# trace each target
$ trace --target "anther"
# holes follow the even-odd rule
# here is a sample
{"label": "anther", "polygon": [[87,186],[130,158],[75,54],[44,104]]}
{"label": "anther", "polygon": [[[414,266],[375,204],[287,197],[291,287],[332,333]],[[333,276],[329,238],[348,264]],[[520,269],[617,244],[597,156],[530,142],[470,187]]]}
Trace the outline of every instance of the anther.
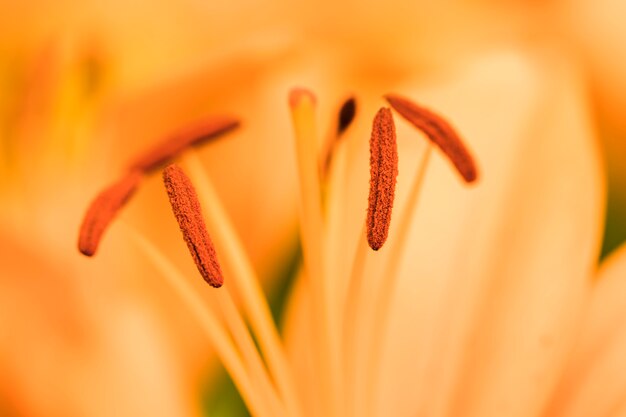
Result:
{"label": "anther", "polygon": [[345,100],[339,110],[335,128],[326,141],[320,159],[320,177],[325,180],[328,175],[334,154],[340,140],[343,136],[343,133],[348,129],[355,117],[356,113],[356,100],[354,97],[350,97]]}
{"label": "anther", "polygon": [[338,135],[343,134],[351,124],[356,114],[356,101],[354,97],[349,97],[343,104],[339,112],[337,131]]}
{"label": "anther", "polygon": [[191,255],[203,279],[210,285],[216,288],[222,287],[223,277],[214,246],[207,231],[196,192],[190,180],[180,167],[172,164],[165,168],[163,172],[163,178],[171,206]]}
{"label": "anther", "polygon": [[94,199],[86,213],[81,226],[79,234],[78,248],[81,253],[87,256],[93,256],[96,252],[102,236],[110,223],[119,211],[129,200],[137,188],[142,178],[142,173],[138,171],[131,171],[127,175],[104,190]]}
{"label": "anther", "polygon": [[394,94],[389,94],[384,97],[389,103],[399,114],[425,134],[433,142],[440,148],[456,168],[459,173],[467,183],[473,183],[478,177],[477,167],[471,154],[455,130],[444,118],[425,108],[420,106],[408,99]]}
{"label": "anther", "polygon": [[237,128],[240,124],[239,120],[231,117],[223,116],[213,116],[189,126],[179,131],[174,133],[162,142],[151,148],[142,154],[131,163],[130,170],[140,170],[146,172],[154,171],[173,159],[186,149],[192,146],[197,146],[202,144],[209,140],[214,139]]}
{"label": "anther", "polygon": [[374,119],[370,143],[370,171],[371,175],[366,228],[369,246],[374,250],[379,250],[387,239],[390,223],[395,191],[396,180],[398,173],[398,157],[395,128],[391,111],[387,108],[381,108]]}

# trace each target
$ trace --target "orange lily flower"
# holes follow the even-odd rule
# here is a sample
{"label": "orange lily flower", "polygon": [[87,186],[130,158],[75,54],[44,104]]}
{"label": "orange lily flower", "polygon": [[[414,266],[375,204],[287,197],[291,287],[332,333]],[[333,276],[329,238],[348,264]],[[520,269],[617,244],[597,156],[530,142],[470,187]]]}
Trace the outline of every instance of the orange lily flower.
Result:
{"label": "orange lily flower", "polygon": [[[604,193],[603,177],[582,78],[567,57],[519,48],[459,57],[445,37],[429,39],[421,49],[412,42],[391,49],[381,31],[380,43],[360,43],[358,22],[394,22],[393,17],[364,7],[362,19],[329,21],[313,41],[299,41],[299,52],[271,54],[272,59],[229,56],[234,65],[209,67],[227,87],[245,81],[245,87],[226,94],[218,88],[212,97],[225,100],[208,106],[212,110],[240,112],[248,125],[236,140],[217,145],[200,160],[190,151],[182,159],[203,203],[206,221],[224,269],[224,288],[208,291],[180,258],[185,253],[159,181],[150,178],[104,245],[114,248],[93,263],[72,259],[64,251],[58,269],[75,269],[67,284],[92,273],[109,296],[124,284],[105,284],[121,255],[127,252],[140,276],[136,293],[157,275],[166,277],[177,291],[165,298],[182,296],[184,307],[171,322],[187,324],[190,310],[198,321],[190,331],[205,330],[254,416],[358,415],[523,416],[590,414],[599,400],[606,411],[620,408],[620,380],[607,372],[613,365],[621,369],[619,329],[596,330],[619,321],[618,299],[607,300],[625,262],[623,250],[597,275],[595,269],[601,234]],[[198,412],[188,401],[190,378],[173,363],[169,337],[152,315],[128,302],[109,313],[110,301],[83,306],[82,301],[60,310],[60,329],[103,336],[102,357],[89,351],[64,382],[71,400],[55,409],[54,397],[44,395],[45,384],[12,360],[20,356],[19,344],[4,343],[2,368],[8,376],[2,387],[18,413],[70,415],[111,415],[104,394],[124,399],[117,414],[186,415]],[[446,115],[463,134],[479,165],[480,181],[471,188],[463,186],[449,164],[408,124],[396,120],[400,163],[395,208],[385,247],[375,254],[363,250],[368,174],[366,137],[370,137],[371,117],[383,103],[382,95],[392,91],[415,98]],[[301,232],[306,261],[297,287],[290,299],[283,342],[270,319],[253,264],[284,254],[292,236],[296,176],[291,168],[286,95],[294,83],[311,85],[318,98],[318,106],[304,92],[292,106],[300,177]],[[205,97],[190,78],[171,87],[186,86],[163,108],[158,102],[143,115],[134,112],[169,90],[159,88],[129,104],[127,91],[111,99],[97,136],[127,140],[139,132],[141,143],[194,119],[205,111],[175,106]],[[44,181],[32,181],[30,194],[16,193],[35,203],[32,212],[24,202],[8,198],[7,208],[26,215],[2,239],[20,249],[19,229],[36,230],[35,246],[65,241],[69,221],[55,223],[57,212],[86,205],[84,186],[66,187],[76,171]],[[357,96],[358,117],[335,148],[325,183],[315,183],[320,145],[316,109],[333,132],[336,115],[331,110],[348,91]],[[4,282],[7,314],[19,311],[43,333],[57,308],[37,305],[37,297],[11,279]],[[37,258],[29,241],[26,249],[2,250],[9,277],[39,277],[41,269],[19,269],[19,265]],[[254,206],[263,222],[248,214],[257,197],[225,192],[253,178],[271,203]],[[122,359],[100,386],[81,391],[84,375],[103,375],[118,348]],[[62,373],[55,367],[73,360],[57,361],[41,356],[41,375]],[[131,395],[139,387],[163,400],[158,405],[136,403],[146,397]],[[413,32],[405,19],[402,24],[377,26],[402,36]],[[117,386],[127,363],[137,366],[137,378]],[[594,393],[591,378],[617,385],[610,392]],[[302,19],[310,31],[334,13]],[[66,336],[45,339],[67,356]],[[21,134],[32,140],[34,120],[28,115]],[[121,168],[134,147],[115,153]],[[589,316],[583,335],[578,337],[578,320]],[[276,148],[255,139],[276,136]],[[127,68],[129,84],[142,71]],[[599,332],[607,346],[603,350],[594,345]],[[262,159],[266,170],[242,161]],[[473,25],[458,17],[450,26]],[[59,218],[79,219],[78,213],[64,213]],[[259,343],[258,351],[248,332],[248,325]],[[25,174],[29,165],[22,159],[17,163]],[[102,182],[104,175],[98,174],[87,183]],[[268,246],[258,236],[277,239]],[[282,109],[267,115],[258,108]],[[327,9],[341,15],[344,5]],[[85,316],[85,322],[73,323],[74,316]],[[152,344],[161,348],[144,357]],[[41,207],[41,200],[61,202]],[[47,266],[47,255],[36,263]],[[345,45],[355,46],[347,57]],[[68,149],[53,143],[51,150]],[[216,178],[216,192],[208,178]],[[37,340],[30,332],[23,340]],[[156,221],[160,226],[144,233]],[[434,19],[424,26],[441,24]]]}
{"label": "orange lily flower", "polygon": [[[569,415],[572,400],[564,392],[579,390],[586,408],[594,399],[585,397],[593,382],[568,378],[596,372],[605,379],[606,363],[617,359],[589,353],[585,335],[580,340],[578,323],[588,313],[589,298],[605,294],[594,279],[603,225],[604,182],[582,78],[576,66],[566,56],[527,51],[504,50],[469,61],[465,71],[436,84],[421,85],[408,78],[391,87],[411,96],[418,96],[453,119],[477,157],[480,175],[475,187],[463,187],[450,164],[408,124],[396,123],[400,161],[396,207],[386,246],[378,252],[369,252],[362,214],[367,188],[367,146],[362,139],[372,126],[360,115],[335,148],[326,184],[318,181],[319,143],[316,112],[317,101],[351,74],[332,75],[317,81],[318,100],[305,89],[292,92],[291,105],[300,182],[301,232],[304,254],[302,277],[290,300],[283,346],[246,255],[201,162],[191,153],[182,159],[203,204],[205,219],[224,271],[224,287],[211,291],[212,303],[207,306],[164,251],[126,222],[126,233],[187,303],[206,332],[254,416],[360,415],[513,416]],[[203,222],[188,222],[197,214],[181,214],[171,185],[182,182],[168,180],[168,188],[181,228],[201,272],[216,260],[210,251],[203,256],[190,228],[205,228]],[[359,114],[373,114],[382,102],[380,87],[359,89]],[[617,388],[601,398],[610,409],[620,405],[621,391]],[[428,136],[428,126],[437,126],[439,133],[447,130],[432,119],[423,129]],[[375,122],[373,131],[392,132],[389,126]],[[587,364],[571,363],[571,354],[584,356]],[[449,153],[453,166],[462,167],[457,154]],[[591,318],[588,332],[594,335],[596,319]],[[407,113],[390,99],[390,103],[405,117]],[[615,264],[626,263],[622,255],[616,255]],[[614,356],[619,346],[602,351]],[[370,244],[378,250],[384,241]],[[259,344],[257,349],[246,323]]]}

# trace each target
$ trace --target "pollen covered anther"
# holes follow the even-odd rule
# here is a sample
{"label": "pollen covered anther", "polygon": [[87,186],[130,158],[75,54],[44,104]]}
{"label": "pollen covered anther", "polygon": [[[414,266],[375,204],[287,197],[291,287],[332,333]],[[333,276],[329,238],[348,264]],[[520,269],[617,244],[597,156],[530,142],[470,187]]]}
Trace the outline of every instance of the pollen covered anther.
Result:
{"label": "pollen covered anther", "polygon": [[214,246],[207,231],[196,192],[190,180],[180,167],[172,164],[165,168],[162,175],[171,206],[191,255],[203,279],[211,286],[217,288],[221,287],[223,283],[223,277]]}
{"label": "pollen covered anther", "polygon": [[373,250],[379,250],[385,242],[388,235],[395,192],[396,180],[398,173],[398,155],[395,128],[391,111],[387,108],[381,108],[374,119],[370,143],[370,171],[371,175],[366,228],[368,243]]}
{"label": "pollen covered anther", "polygon": [[130,199],[141,181],[143,176],[141,172],[137,171],[132,171],[98,194],[91,204],[86,213],[80,228],[78,246],[80,252],[87,256],[93,256],[96,252],[102,236],[110,223],[119,211]]}
{"label": "pollen covered anther", "polygon": [[131,163],[130,170],[140,170],[146,172],[154,171],[165,164],[170,161],[187,148],[199,145],[209,140],[214,139],[239,127],[240,123],[238,119],[226,116],[213,116],[200,121],[172,134],[167,138],[142,154]]}
{"label": "pollen covered anther", "polygon": [[420,106],[408,99],[394,94],[389,94],[384,97],[393,108],[404,118],[420,130],[434,143],[439,147],[452,163],[463,178],[468,183],[472,183],[477,179],[478,175],[477,168],[474,159],[460,137],[455,130],[444,118],[425,108]]}

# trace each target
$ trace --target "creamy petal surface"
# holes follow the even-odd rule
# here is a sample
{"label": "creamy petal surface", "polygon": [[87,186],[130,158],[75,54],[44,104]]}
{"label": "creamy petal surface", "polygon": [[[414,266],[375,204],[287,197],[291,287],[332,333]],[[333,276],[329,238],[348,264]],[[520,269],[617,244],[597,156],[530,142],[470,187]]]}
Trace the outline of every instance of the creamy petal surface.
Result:
{"label": "creamy petal surface", "polygon": [[582,332],[552,402],[544,415],[553,417],[600,416],[625,416],[626,379],[626,313],[626,247],[622,246],[603,263],[593,289],[590,306],[584,321]]}
{"label": "creamy petal surface", "polygon": [[[396,379],[406,382],[399,412],[409,415],[419,412],[429,416],[534,416],[541,408],[555,384],[572,341],[595,264],[601,235],[603,184],[583,88],[578,72],[566,61],[540,55],[504,54],[478,63],[461,83],[450,85],[438,99],[433,93],[431,103],[446,112],[473,145],[482,174],[482,182],[473,190],[464,190],[454,183],[448,167],[434,162],[428,173],[396,301],[392,332],[387,336],[388,358],[383,388]],[[385,404],[399,394],[389,390]]]}
{"label": "creamy petal surface", "polygon": [[[603,181],[579,73],[565,57],[551,58],[537,51],[504,50],[470,61],[463,73],[427,87],[408,81],[392,87],[447,116],[474,151],[481,175],[478,185],[468,188],[461,183],[449,163],[437,152],[432,156],[402,264],[388,333],[373,336],[384,338],[381,379],[376,382],[379,407],[375,415],[423,416],[527,416],[539,413],[555,385],[576,332],[576,323],[582,313],[599,247],[604,194]],[[338,257],[346,259],[333,278],[338,294],[345,292],[345,278],[351,266],[352,254],[364,220],[360,216],[366,203],[367,181],[366,149],[364,144],[351,173],[349,190],[345,198],[344,250]],[[398,122],[400,165],[397,208],[403,205],[425,138],[402,122]],[[315,341],[306,342],[305,325],[302,298],[291,300],[294,307],[286,331],[303,380],[315,372],[306,366],[307,349],[315,349]],[[366,281],[386,280],[380,268],[393,249],[382,248],[379,258],[372,256],[367,266]],[[364,114],[375,107],[375,99],[366,97],[362,104]],[[359,122],[350,137],[368,134]],[[397,233],[392,216],[389,246]],[[367,359],[361,358],[359,373],[363,378]],[[295,297],[307,297],[305,289]]]}

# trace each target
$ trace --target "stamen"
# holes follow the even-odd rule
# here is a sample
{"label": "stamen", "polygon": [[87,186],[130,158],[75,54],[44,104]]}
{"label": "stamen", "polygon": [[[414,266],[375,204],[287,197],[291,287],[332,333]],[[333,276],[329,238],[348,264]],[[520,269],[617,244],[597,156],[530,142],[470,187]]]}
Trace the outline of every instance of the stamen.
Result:
{"label": "stamen", "polygon": [[364,350],[364,355],[368,371],[366,378],[366,391],[365,396],[368,400],[367,409],[376,409],[379,398],[376,394],[379,387],[381,368],[381,360],[383,353],[384,338],[378,336],[387,334],[388,325],[393,296],[397,287],[400,266],[403,258],[406,254],[407,241],[416,218],[420,194],[424,183],[429,162],[434,146],[426,141],[426,148],[423,153],[421,160],[414,175],[409,194],[397,218],[397,228],[398,232],[391,243],[390,255],[385,262],[382,276],[385,280],[378,280],[375,284],[376,299],[368,304],[370,316],[365,320],[368,324],[369,333],[366,333],[367,340],[359,343],[360,349]]}
{"label": "stamen", "polygon": [[200,145],[211,139],[214,139],[237,128],[240,124],[239,120],[231,117],[221,116],[213,116],[177,132],[141,155],[130,165],[130,170],[140,170],[146,172],[153,171],[159,168],[169,161],[178,156],[181,152],[190,147]]}
{"label": "stamen", "polygon": [[95,254],[102,236],[110,223],[119,211],[129,200],[137,188],[143,176],[141,172],[137,171],[131,171],[131,172],[101,192],[92,202],[86,213],[80,228],[78,246],[80,252],[85,255],[90,257]]}
{"label": "stamen", "polygon": [[163,171],[163,177],[170,203],[191,254],[201,275],[208,284],[216,288],[222,287],[223,278],[220,266],[217,260],[216,252],[205,225],[197,195],[192,183],[183,171],[177,165],[170,165]]}
{"label": "stamen", "polygon": [[367,246],[376,251],[382,247],[388,235],[398,170],[398,158],[395,128],[391,111],[387,108],[381,108],[374,118],[370,143],[370,162],[371,176],[367,218],[357,246],[348,283],[348,291],[345,306],[342,341],[344,368],[347,390],[347,397],[353,412],[349,415],[363,415],[362,405],[366,402],[361,396],[361,390],[357,389],[358,381],[357,375],[358,344],[357,339],[361,329],[362,320],[357,320],[371,304],[368,300],[368,293],[365,278],[366,263],[372,255]]}
{"label": "stamen", "polygon": [[229,272],[229,279],[241,300],[243,309],[248,319],[255,337],[267,361],[268,366],[289,411],[290,416],[299,417],[303,415],[295,389],[294,379],[277,329],[272,318],[269,306],[261,288],[260,281],[225,209],[210,178],[203,167],[197,155],[193,151],[185,153],[184,160],[190,174],[197,186],[198,193],[207,211],[207,221],[220,248],[224,248],[223,255],[224,268]]}
{"label": "stamen", "polygon": [[223,323],[207,305],[191,284],[169,259],[153,244],[144,236],[129,225],[125,225],[128,233],[135,242],[139,248],[162,274],[174,291],[184,302],[198,321],[225,368],[232,378],[253,417],[268,417],[282,414],[276,414],[274,394],[266,389],[260,390],[260,386],[264,388],[265,381],[256,380],[250,372],[225,328]]}
{"label": "stamen", "polygon": [[442,117],[425,108],[420,106],[408,99],[394,94],[389,94],[384,97],[394,109],[402,116],[416,127],[425,133],[427,137],[439,147],[454,165],[459,173],[467,183],[472,183],[477,179],[478,175],[477,168],[473,158],[460,137],[449,123]]}
{"label": "stamen", "polygon": [[374,119],[370,143],[370,166],[371,174],[369,200],[367,219],[367,236],[370,247],[376,251],[382,247],[387,238],[388,234],[395,192],[396,178],[398,174],[398,158],[395,129],[391,111],[387,108],[381,108]]}
{"label": "stamen", "polygon": [[339,115],[339,119],[338,123],[337,132],[340,136],[348,128],[354,119],[356,112],[356,101],[354,97],[350,97],[349,99],[345,101],[340,110]]}
{"label": "stamen", "polygon": [[354,97],[349,97],[342,105],[338,113],[337,123],[332,132],[328,135],[320,161],[320,175],[322,180],[326,180],[331,166],[333,157],[335,153],[340,140],[345,132],[351,124],[356,114],[356,101]]}

